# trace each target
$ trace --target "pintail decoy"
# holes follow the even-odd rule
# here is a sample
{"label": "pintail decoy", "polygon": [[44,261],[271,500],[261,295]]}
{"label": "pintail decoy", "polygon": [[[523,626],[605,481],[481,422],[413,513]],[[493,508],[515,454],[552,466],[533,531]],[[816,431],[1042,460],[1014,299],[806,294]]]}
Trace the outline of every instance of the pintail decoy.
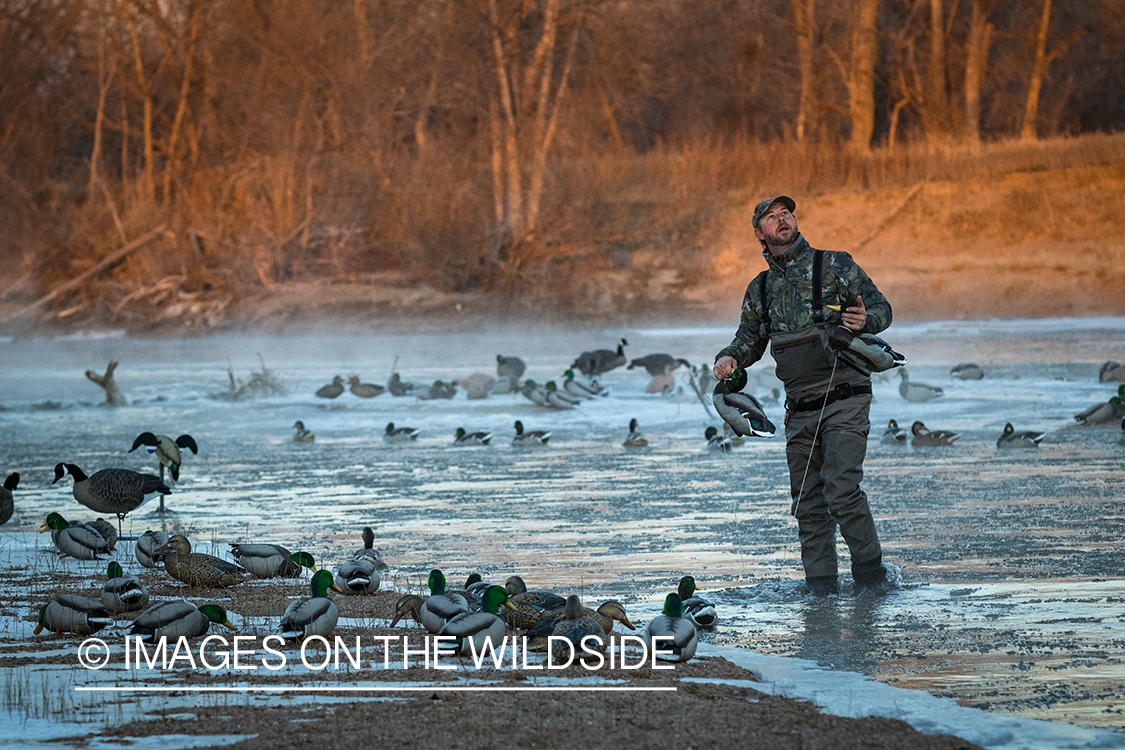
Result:
{"label": "pintail decoy", "polygon": [[513,439],[513,445],[525,446],[542,445],[546,445],[552,433],[548,431],[538,430],[525,431],[522,421],[516,420],[514,424],[516,433]]}
{"label": "pintail decoy", "polygon": [[691,368],[691,364],[683,358],[676,358],[664,353],[656,353],[633,359],[626,369],[632,370],[639,366],[646,370],[650,376],[655,377],[667,374],[681,366]]}
{"label": "pintail decoy", "polygon": [[588,376],[599,375],[626,364],[627,359],[624,353],[624,347],[628,345],[626,339],[622,338],[617,347],[616,351],[601,349],[581,353],[571,365],[571,368],[579,371]]}
{"label": "pintail decoy", "polygon": [[552,643],[552,656],[558,663],[567,664],[571,659],[579,657],[586,652],[604,651],[608,642],[604,628],[596,619],[586,614],[587,610],[577,595],[569,595],[565,601],[562,615],[555,624],[551,634],[556,639]]}
{"label": "pintail decoy", "polygon": [[492,433],[480,431],[472,432],[468,432],[462,427],[458,427],[456,431],[454,444],[460,446],[473,446],[488,445],[492,437]]}
{"label": "pintail decoy", "polygon": [[386,390],[383,386],[369,383],[362,383],[357,376],[351,376],[348,381],[350,392],[354,395],[361,398],[372,398],[382,394]]}
{"label": "pintail decoy", "polygon": [[963,363],[955,366],[951,369],[950,374],[952,377],[963,380],[979,380],[984,378],[984,370],[978,365],[974,363]]}
{"label": "pintail decoy", "polygon": [[499,614],[500,606],[511,607],[507,594],[503,588],[498,586],[490,586],[482,596],[482,611],[458,614],[447,621],[438,634],[453,637],[452,649],[455,653],[463,655],[481,655],[500,648],[507,633],[507,625]]}
{"label": "pintail decoy", "polygon": [[888,421],[888,426],[882,437],[880,442],[884,444],[899,445],[905,445],[909,436],[907,431],[899,426],[896,420],[892,419]]}
{"label": "pintail decoy", "polygon": [[46,629],[55,633],[71,632],[81,635],[89,635],[106,627],[113,622],[105,606],[100,601],[79,596],[62,594],[57,596],[39,610],[37,624],[33,632],[37,635]]}
{"label": "pintail decoy", "polygon": [[164,568],[171,577],[192,587],[207,588],[224,588],[241,583],[249,578],[248,572],[235,564],[207,554],[193,553],[190,541],[181,534],[172,535],[167,544],[159,548],[154,552],[171,551],[164,559]]}
{"label": "pintail decoy", "polygon": [[913,435],[912,441],[912,445],[918,447],[929,447],[950,446],[961,437],[960,433],[946,430],[931,430],[924,425],[921,421],[915,421],[912,425],[911,431]]}
{"label": "pintail decoy", "polygon": [[684,616],[698,627],[709,628],[714,627],[717,621],[717,613],[713,604],[695,595],[696,589],[696,584],[693,576],[687,575],[682,577],[678,585],[677,593],[680,598]]}
{"label": "pintail decoy", "polygon": [[103,554],[108,554],[113,548],[107,539],[97,530],[81,522],[70,523],[58,513],[52,511],[40,528],[40,534],[50,531],[52,540],[59,552],[60,556],[68,556],[80,560],[92,560]]}
{"label": "pintail decoy", "polygon": [[12,472],[5,480],[2,487],[0,487],[0,525],[4,524],[12,517],[14,510],[14,499],[13,492],[17,488],[20,476],[19,472]]}
{"label": "pintail decoy", "polygon": [[667,594],[662,614],[651,621],[646,630],[645,639],[655,658],[673,662],[686,662],[694,656],[698,643],[698,635],[695,625],[683,615],[683,607],[681,597],[676,593]]}
{"label": "pintail decoy", "polygon": [[127,469],[115,468],[103,469],[88,477],[76,464],[58,463],[55,468],[55,479],[52,484],[57,483],[68,472],[74,479],[72,494],[79,503],[99,513],[112,513],[118,517],[119,532],[124,516],[141,505],[151,495],[157,493],[164,495],[172,493],[169,487],[156,475],[138,473]]}
{"label": "pintail decoy", "polygon": [[306,552],[291,553],[283,546],[271,544],[261,544],[231,543],[231,554],[236,563],[255,577],[266,579],[277,577],[288,578],[297,578],[301,576],[302,568],[309,568],[313,573],[317,572],[313,556]]}
{"label": "pintail decoy", "polygon": [[341,376],[337,375],[333,379],[331,383],[320,388],[314,393],[317,397],[329,399],[334,399],[340,396],[344,390],[344,382]]}
{"label": "pintail decoy", "polygon": [[637,419],[633,418],[629,424],[629,433],[623,444],[627,448],[640,448],[648,446],[648,441],[639,431]]}
{"label": "pintail decoy", "polygon": [[195,637],[206,635],[212,622],[234,631],[238,629],[229,621],[227,613],[222,607],[214,604],[207,604],[197,607],[184,600],[159,603],[146,610],[132,622],[130,634],[141,638],[142,642],[151,643],[158,642],[161,637],[166,637],[169,643],[174,643],[181,637]]}
{"label": "pintail decoy", "polygon": [[928,401],[942,396],[944,392],[942,388],[914,381],[910,381],[906,368],[900,368],[896,374],[902,378],[899,388],[900,395],[909,402],[914,403],[919,403]]}
{"label": "pintail decoy", "polygon": [[145,586],[137,576],[125,574],[119,562],[111,561],[107,569],[107,575],[108,579],[103,588],[101,596],[101,604],[111,613],[115,613],[143,609],[149,601],[149,594]]}
{"label": "pintail decoy", "polygon": [[137,539],[134,549],[134,555],[141,566],[147,568],[154,568],[157,561],[162,562],[166,554],[154,552],[159,548],[163,547],[168,543],[169,537],[168,532],[147,530]]}
{"label": "pintail decoy", "polygon": [[393,443],[404,443],[416,440],[420,433],[420,429],[408,427],[396,427],[393,422],[389,422],[386,427],[383,438],[386,442]]}
{"label": "pintail decoy", "polygon": [[327,570],[321,570],[314,574],[310,582],[312,597],[296,600],[290,603],[282,616],[276,633],[286,639],[303,639],[310,636],[328,636],[335,628],[338,621],[338,608],[327,596],[328,589],[339,591],[333,582],[333,574]]}
{"label": "pintail decoy", "polygon": [[1045,433],[1032,431],[1016,431],[1010,422],[1004,426],[1001,436],[997,440],[997,448],[1037,448],[1045,436]]}

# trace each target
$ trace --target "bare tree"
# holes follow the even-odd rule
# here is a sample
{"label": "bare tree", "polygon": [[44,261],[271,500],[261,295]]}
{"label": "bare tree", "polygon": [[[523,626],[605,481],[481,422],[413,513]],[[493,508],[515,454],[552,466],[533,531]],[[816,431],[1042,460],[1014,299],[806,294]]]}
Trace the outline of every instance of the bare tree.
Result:
{"label": "bare tree", "polygon": [[1085,35],[1085,29],[1073,32],[1048,52],[1047,45],[1052,7],[1052,0],[1044,0],[1036,37],[1034,60],[1029,82],[1020,140],[1028,141],[1035,140],[1037,136],[1036,127],[1040,94],[1045,72],[1050,63],[1065,53],[1067,49]]}
{"label": "bare tree", "polygon": [[807,128],[815,129],[818,123],[814,122],[816,109],[817,79],[814,65],[815,27],[815,0],[791,0],[798,54],[798,67],[800,74],[800,89],[797,118],[795,126],[795,136],[798,141],[805,140]]}
{"label": "bare tree", "polygon": [[993,26],[988,19],[994,0],[973,0],[966,50],[964,93],[965,103],[965,138],[974,150],[980,146],[980,124],[981,114],[980,101],[981,89],[987,64]]}

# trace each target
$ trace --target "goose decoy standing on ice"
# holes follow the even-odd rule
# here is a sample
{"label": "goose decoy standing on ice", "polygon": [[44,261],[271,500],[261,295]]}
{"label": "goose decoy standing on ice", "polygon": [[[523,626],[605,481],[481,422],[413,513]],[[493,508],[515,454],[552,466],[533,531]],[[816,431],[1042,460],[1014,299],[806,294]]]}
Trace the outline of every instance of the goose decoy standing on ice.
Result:
{"label": "goose decoy standing on ice", "polygon": [[318,398],[334,399],[340,396],[344,390],[344,382],[341,376],[336,375],[330,384],[324,386],[318,389],[315,394]]}
{"label": "goose decoy standing on ice", "polygon": [[166,572],[173,578],[194,587],[207,588],[224,588],[241,583],[249,578],[247,571],[232,563],[210,555],[192,552],[191,544],[187,538],[179,534],[172,535],[167,544],[154,552],[171,551],[165,558],[164,565]]}
{"label": "goose decoy standing on ice", "polygon": [[897,445],[905,445],[909,436],[908,432],[903,428],[899,426],[896,420],[889,420],[887,428],[882,437],[880,442],[884,444]]}
{"label": "goose decoy standing on ice", "polygon": [[307,430],[303,422],[299,420],[294,423],[293,428],[296,432],[293,438],[292,442],[297,443],[311,443],[315,441],[316,437],[315,433]]}
{"label": "goose decoy standing on ice", "polygon": [[648,440],[639,432],[637,419],[633,418],[629,424],[629,433],[623,444],[627,448],[640,448],[648,446]]}
{"label": "goose decoy standing on ice", "polygon": [[571,368],[576,369],[588,376],[599,375],[626,364],[627,359],[624,353],[624,347],[628,345],[626,339],[622,338],[617,347],[616,351],[602,349],[584,352],[572,363]]}
{"label": "goose decoy standing on ice", "polygon": [[695,627],[688,618],[683,617],[683,605],[680,596],[676,593],[667,594],[662,614],[651,621],[646,630],[645,640],[653,651],[656,658],[666,661],[679,662],[686,662],[694,656],[698,643],[698,635]]}
{"label": "goose decoy standing on ice", "polygon": [[366,383],[362,383],[357,376],[351,376],[348,382],[350,392],[358,397],[365,398],[372,398],[382,394],[386,389],[381,385]]}
{"label": "goose decoy standing on ice", "polygon": [[124,516],[141,505],[151,495],[157,493],[163,495],[170,494],[170,489],[157,475],[143,474],[127,469],[115,468],[103,469],[88,477],[76,464],[58,463],[55,468],[55,479],[52,484],[57,483],[68,472],[74,479],[72,494],[79,503],[99,513],[111,513],[117,516],[119,531]]}
{"label": "goose decoy standing on ice", "polygon": [[942,388],[914,381],[910,381],[908,373],[905,366],[896,372],[902,379],[899,388],[900,395],[909,402],[914,403],[919,403],[928,401],[942,396],[944,392]]}
{"label": "goose decoy standing on ice", "polygon": [[0,487],[0,525],[4,524],[12,517],[14,510],[14,502],[13,491],[17,488],[20,476],[19,472],[12,472],[5,480],[2,487]]}
{"label": "goose decoy standing on ice", "polygon": [[[193,455],[198,453],[198,448],[194,439],[189,435],[185,434],[181,435],[174,440],[167,435],[159,435],[149,432],[144,432],[137,437],[129,451],[132,452],[142,445],[150,446],[150,452],[155,453],[159,464],[159,478],[163,481],[166,466],[173,481],[178,481],[179,471],[182,464],[181,448],[190,450]],[[165,512],[164,499],[162,494],[158,512]]]}
{"label": "goose decoy standing on ice", "polygon": [[1001,436],[997,440],[997,448],[1037,448],[1044,437],[1046,433],[1031,431],[1016,431],[1010,422],[1004,426]]}
{"label": "goose decoy standing on ice", "polygon": [[514,424],[516,433],[512,443],[515,445],[527,446],[536,445],[546,445],[552,433],[548,431],[538,430],[525,431],[522,421],[516,420]]}
{"label": "goose decoy standing on ice", "polygon": [[912,441],[912,445],[918,447],[927,447],[950,446],[961,437],[960,433],[946,430],[931,430],[924,425],[922,421],[915,421],[912,425],[911,431],[913,435]]}
{"label": "goose decoy standing on ice", "polygon": [[983,369],[978,365],[974,363],[963,363],[955,366],[951,369],[950,374],[952,377],[963,380],[978,380],[983,379],[984,375]]}

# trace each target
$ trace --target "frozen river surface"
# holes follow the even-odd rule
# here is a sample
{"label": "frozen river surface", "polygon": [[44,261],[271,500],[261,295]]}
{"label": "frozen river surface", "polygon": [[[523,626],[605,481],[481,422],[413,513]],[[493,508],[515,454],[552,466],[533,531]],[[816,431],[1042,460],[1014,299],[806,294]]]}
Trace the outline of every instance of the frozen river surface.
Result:
{"label": "frozen river surface", "polygon": [[[1002,713],[1111,729],[1125,726],[1125,503],[1121,426],[1077,427],[1072,415],[1116,392],[1096,379],[1105,360],[1125,361],[1125,318],[1094,319],[896,324],[884,336],[911,359],[910,378],[944,387],[944,398],[916,405],[900,398],[896,379],[876,383],[865,481],[888,560],[902,570],[903,588],[884,598],[842,596],[816,600],[802,594],[799,552],[789,501],[783,437],[749,442],[728,456],[706,451],[703,431],[714,423],[688,388],[680,399],[646,394],[647,374],[620,368],[600,378],[612,395],[565,412],[550,412],[517,395],[426,401],[405,397],[318,399],[312,393],[337,374],[383,384],[394,363],[404,380],[425,383],[495,372],[496,354],[522,356],[536,381],[556,380],[581,350],[612,347],[625,335],[630,357],[662,352],[705,363],[729,340],[734,327],[676,330],[500,331],[466,334],[214,338],[146,341],[115,337],[0,341],[0,472],[21,471],[15,515],[3,529],[32,530],[53,509],[81,519],[90,514],[70,497],[70,480],[51,486],[56,462],[76,463],[89,473],[112,465],[153,472],[156,461],[142,450],[126,453],[139,432],[193,435],[201,452],[187,457],[163,518],[152,501],[126,517],[126,533],[164,526],[206,541],[281,542],[323,556],[355,546],[360,527],[370,524],[398,582],[418,583],[436,565],[455,581],[476,570],[497,581],[517,572],[536,587],[578,590],[594,599],[620,597],[635,619],[648,620],[682,574],[694,575],[704,595],[718,604],[722,622],[708,640],[773,655],[795,656]],[[228,365],[242,378],[258,368],[258,352],[290,394],[230,404],[209,396],[225,389]],[[878,443],[891,418],[963,433],[951,448],[919,449]],[[100,408],[101,391],[81,374],[120,360],[116,378],[130,406]],[[999,451],[995,440],[1009,420],[1018,429],[1048,433],[1038,450]],[[511,446],[513,421],[554,433],[548,446],[530,451]],[[489,447],[454,448],[451,437],[458,426],[496,434]],[[423,430],[416,444],[389,447],[381,437],[387,422]],[[621,446],[630,417],[638,418],[651,447],[629,452]],[[769,359],[751,369],[751,390],[764,397],[775,384]],[[986,369],[983,381],[954,381],[949,368],[971,360]],[[300,418],[318,437],[312,445],[293,444],[291,425]],[[782,406],[766,408],[780,425]]]}

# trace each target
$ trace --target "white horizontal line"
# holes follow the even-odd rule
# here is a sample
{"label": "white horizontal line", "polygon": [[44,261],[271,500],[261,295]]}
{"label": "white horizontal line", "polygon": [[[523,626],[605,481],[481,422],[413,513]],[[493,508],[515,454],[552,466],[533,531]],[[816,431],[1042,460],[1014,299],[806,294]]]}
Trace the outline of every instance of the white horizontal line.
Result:
{"label": "white horizontal line", "polygon": [[351,686],[197,686],[193,687],[149,686],[116,686],[98,687],[76,686],[74,691],[89,692],[661,692],[676,691],[677,687],[624,687],[602,686],[406,686],[365,687]]}

